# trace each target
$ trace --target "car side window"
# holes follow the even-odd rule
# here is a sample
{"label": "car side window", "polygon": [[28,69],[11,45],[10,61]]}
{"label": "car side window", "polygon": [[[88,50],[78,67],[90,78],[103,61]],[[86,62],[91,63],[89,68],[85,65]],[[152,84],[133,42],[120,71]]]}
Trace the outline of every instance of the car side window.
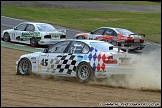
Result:
{"label": "car side window", "polygon": [[118,35],[113,29],[113,34],[111,35],[116,36]]}
{"label": "car side window", "polygon": [[[84,43],[80,42],[73,42],[70,47],[68,51],[68,53],[87,53],[89,51],[87,47]],[[85,48],[83,47],[86,46]],[[87,52],[87,50],[88,50],[88,51]]]}
{"label": "car side window", "polygon": [[14,28],[16,28],[16,30],[24,31],[27,25],[28,24],[22,23],[24,24],[21,24]]}
{"label": "car side window", "polygon": [[67,42],[60,42],[56,44],[49,48],[48,53],[63,53],[65,49],[69,43],[69,41],[65,41]]}
{"label": "car side window", "polygon": [[113,36],[117,36],[117,33],[112,29],[107,29],[104,33],[104,35]]}
{"label": "car side window", "polygon": [[39,31],[43,31],[43,29],[39,26],[37,24],[37,27]]}
{"label": "car side window", "polygon": [[105,28],[100,28],[98,29],[94,31],[93,30],[93,34],[98,35],[103,35],[103,33],[105,30]]}
{"label": "car side window", "polygon": [[86,45],[84,45],[84,47],[82,51],[82,53],[86,54],[87,53],[89,52],[89,47]]}
{"label": "car side window", "polygon": [[28,24],[25,31],[29,31],[34,32],[35,30],[35,29],[34,25],[30,24]]}

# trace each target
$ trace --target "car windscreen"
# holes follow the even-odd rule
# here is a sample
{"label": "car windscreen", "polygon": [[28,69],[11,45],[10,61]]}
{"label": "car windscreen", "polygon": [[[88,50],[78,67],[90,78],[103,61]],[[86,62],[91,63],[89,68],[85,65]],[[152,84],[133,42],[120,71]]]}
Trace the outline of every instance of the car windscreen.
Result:
{"label": "car windscreen", "polygon": [[40,32],[41,31],[55,31],[56,30],[52,25],[48,24],[36,24]]}
{"label": "car windscreen", "polygon": [[120,28],[116,29],[117,31],[123,35],[127,35],[134,34],[134,33],[128,30],[124,29],[118,29]]}
{"label": "car windscreen", "polygon": [[98,50],[99,50],[103,52],[108,52],[113,50],[113,45],[110,44],[106,42],[91,42],[90,44],[95,48]]}

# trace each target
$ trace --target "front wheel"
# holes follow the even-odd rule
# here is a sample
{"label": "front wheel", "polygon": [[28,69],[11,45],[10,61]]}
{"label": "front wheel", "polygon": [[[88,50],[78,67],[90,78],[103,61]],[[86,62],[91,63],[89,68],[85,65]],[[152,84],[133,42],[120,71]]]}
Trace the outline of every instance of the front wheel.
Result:
{"label": "front wheel", "polygon": [[24,59],[21,59],[19,63],[18,62],[17,73],[19,75],[30,75],[31,71],[31,65],[30,61],[26,58],[22,58]]}
{"label": "front wheel", "polygon": [[10,40],[10,35],[7,33],[5,33],[3,39],[5,42],[9,42]]}
{"label": "front wheel", "polygon": [[93,70],[90,65],[84,62],[80,64],[79,65],[77,71],[77,78],[80,83],[87,83],[94,77],[94,73]]}
{"label": "front wheel", "polygon": [[78,39],[85,39],[84,36],[78,36]]}
{"label": "front wheel", "polygon": [[37,40],[35,38],[31,38],[30,41],[30,45],[33,46],[37,46],[38,44]]}

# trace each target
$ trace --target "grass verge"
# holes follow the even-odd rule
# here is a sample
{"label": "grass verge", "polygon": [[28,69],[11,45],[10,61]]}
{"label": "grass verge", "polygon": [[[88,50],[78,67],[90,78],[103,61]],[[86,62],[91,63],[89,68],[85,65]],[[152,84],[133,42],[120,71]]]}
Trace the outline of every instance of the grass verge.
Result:
{"label": "grass verge", "polygon": [[123,28],[127,29],[135,33],[140,34],[142,33],[146,35],[145,39],[156,43],[161,43],[161,13],[157,13],[137,12],[122,12],[104,11],[84,10],[80,10],[65,8],[41,8],[27,7],[15,6],[5,5],[1,5],[1,15],[32,21],[44,22],[54,24],[52,25],[56,25],[77,29],[82,30],[86,32],[88,32],[102,26],[116,27]]}

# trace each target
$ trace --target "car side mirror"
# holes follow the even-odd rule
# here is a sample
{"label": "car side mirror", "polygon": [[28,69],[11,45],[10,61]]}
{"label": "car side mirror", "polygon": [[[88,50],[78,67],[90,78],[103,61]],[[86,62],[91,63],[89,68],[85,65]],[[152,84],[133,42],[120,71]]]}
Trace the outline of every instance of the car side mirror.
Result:
{"label": "car side mirror", "polygon": [[43,53],[48,53],[48,48],[45,48],[43,51]]}
{"label": "car side mirror", "polygon": [[15,28],[14,26],[14,30],[17,30],[16,26]]}
{"label": "car side mirror", "polygon": [[93,32],[90,32],[90,34],[93,34]]}

